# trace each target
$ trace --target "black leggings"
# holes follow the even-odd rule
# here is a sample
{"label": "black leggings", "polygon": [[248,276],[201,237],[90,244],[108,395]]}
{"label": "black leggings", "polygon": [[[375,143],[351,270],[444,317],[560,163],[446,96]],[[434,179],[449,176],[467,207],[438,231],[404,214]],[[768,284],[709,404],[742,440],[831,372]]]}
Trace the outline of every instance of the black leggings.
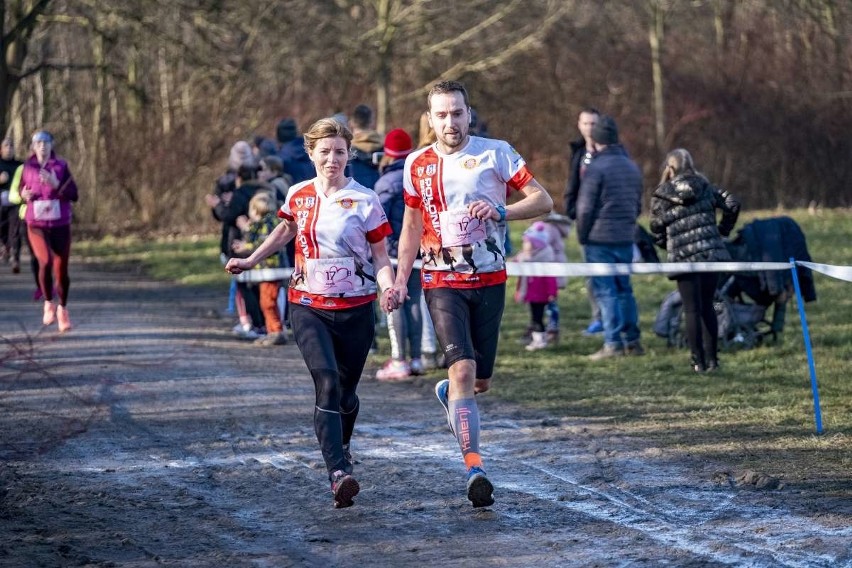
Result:
{"label": "black leggings", "polygon": [[677,280],[678,291],[682,297],[686,328],[686,338],[695,363],[704,366],[712,361],[717,361],[718,325],[713,301],[719,275],[715,273],[694,273],[679,276]]}
{"label": "black leggings", "polygon": [[342,446],[350,442],[359,408],[359,402],[356,391],[375,333],[375,319],[372,302],[352,308],[340,310],[322,310],[290,302],[290,320],[295,339],[314,381],[316,398],[314,417],[315,430],[329,475],[336,470],[351,472],[352,464],[348,463]]}

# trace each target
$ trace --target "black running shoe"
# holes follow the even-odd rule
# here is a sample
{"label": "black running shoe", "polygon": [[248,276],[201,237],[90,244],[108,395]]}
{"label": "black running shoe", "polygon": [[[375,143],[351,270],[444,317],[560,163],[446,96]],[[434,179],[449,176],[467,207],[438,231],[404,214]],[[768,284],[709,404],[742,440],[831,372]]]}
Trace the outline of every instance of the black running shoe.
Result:
{"label": "black running shoe", "polygon": [[486,507],[494,504],[493,493],[493,485],[487,478],[485,473],[480,467],[473,467],[468,470],[467,491],[467,495],[474,508]]}

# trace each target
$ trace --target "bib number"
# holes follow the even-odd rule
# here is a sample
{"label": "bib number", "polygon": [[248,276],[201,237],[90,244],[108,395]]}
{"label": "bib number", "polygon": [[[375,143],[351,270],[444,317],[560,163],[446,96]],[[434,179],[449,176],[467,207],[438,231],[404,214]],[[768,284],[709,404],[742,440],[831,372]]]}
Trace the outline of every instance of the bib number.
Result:
{"label": "bib number", "polygon": [[459,246],[470,245],[486,239],[485,221],[470,215],[466,209],[460,210],[444,211],[439,214],[439,219],[441,230],[442,247],[446,248]]}
{"label": "bib number", "polygon": [[329,259],[308,259],[306,263],[307,281],[309,289],[312,293],[323,295],[332,295],[354,291],[355,266],[353,258],[331,258]]}
{"label": "bib number", "polygon": [[60,200],[37,200],[32,202],[34,219],[41,221],[53,221],[60,218]]}

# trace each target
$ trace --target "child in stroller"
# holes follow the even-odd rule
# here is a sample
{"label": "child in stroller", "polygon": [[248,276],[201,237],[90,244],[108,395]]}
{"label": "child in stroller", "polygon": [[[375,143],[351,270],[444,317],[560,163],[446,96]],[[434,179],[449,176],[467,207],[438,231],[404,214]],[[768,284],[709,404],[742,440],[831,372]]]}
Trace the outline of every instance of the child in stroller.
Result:
{"label": "child in stroller", "polygon": [[[720,286],[714,297],[714,305],[719,325],[718,337],[722,348],[739,347],[749,349],[762,343],[767,339],[775,340],[784,328],[787,302],[794,296],[791,271],[756,271],[729,274],[720,279]],[[798,224],[788,216],[751,221],[740,229],[735,239],[726,244],[734,261],[753,262],[785,262],[792,258],[805,261],[811,261],[804,236]],[[676,291],[666,297],[661,305],[654,326],[655,334],[666,339],[668,345],[680,347],[683,343],[680,320],[681,301]],[[797,274],[805,302],[815,301],[816,294],[811,270],[797,265]],[[769,306],[773,306],[772,319],[767,321],[766,316]]]}
{"label": "child in stroller", "polygon": [[[746,302],[743,297],[730,295],[736,280],[736,275],[731,275],[724,279],[722,285],[715,293],[713,302],[718,324],[718,341],[721,348],[727,350],[733,348],[750,349],[760,344],[769,336],[776,337],[765,317],[767,306]],[[654,325],[655,334],[665,339],[668,347],[686,347],[686,341],[683,331],[682,301],[679,292],[675,290],[667,295],[663,301],[657,314]]]}

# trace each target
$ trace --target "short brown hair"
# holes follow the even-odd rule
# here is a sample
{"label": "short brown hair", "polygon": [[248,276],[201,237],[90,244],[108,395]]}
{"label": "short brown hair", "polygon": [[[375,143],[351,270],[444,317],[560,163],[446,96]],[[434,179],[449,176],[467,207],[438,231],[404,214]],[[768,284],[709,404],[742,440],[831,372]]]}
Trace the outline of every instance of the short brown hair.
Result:
{"label": "short brown hair", "polygon": [[333,118],[324,118],[317,121],[303,134],[305,149],[310,153],[316,145],[319,140],[326,138],[340,137],[346,140],[347,149],[351,149],[351,143],[353,136],[350,129]]}
{"label": "short brown hair", "polygon": [[457,81],[442,81],[433,86],[429,92],[427,99],[427,108],[431,110],[431,100],[434,95],[441,94],[447,94],[455,92],[458,92],[462,94],[465,106],[470,108],[469,98],[466,89],[462,83]]}

